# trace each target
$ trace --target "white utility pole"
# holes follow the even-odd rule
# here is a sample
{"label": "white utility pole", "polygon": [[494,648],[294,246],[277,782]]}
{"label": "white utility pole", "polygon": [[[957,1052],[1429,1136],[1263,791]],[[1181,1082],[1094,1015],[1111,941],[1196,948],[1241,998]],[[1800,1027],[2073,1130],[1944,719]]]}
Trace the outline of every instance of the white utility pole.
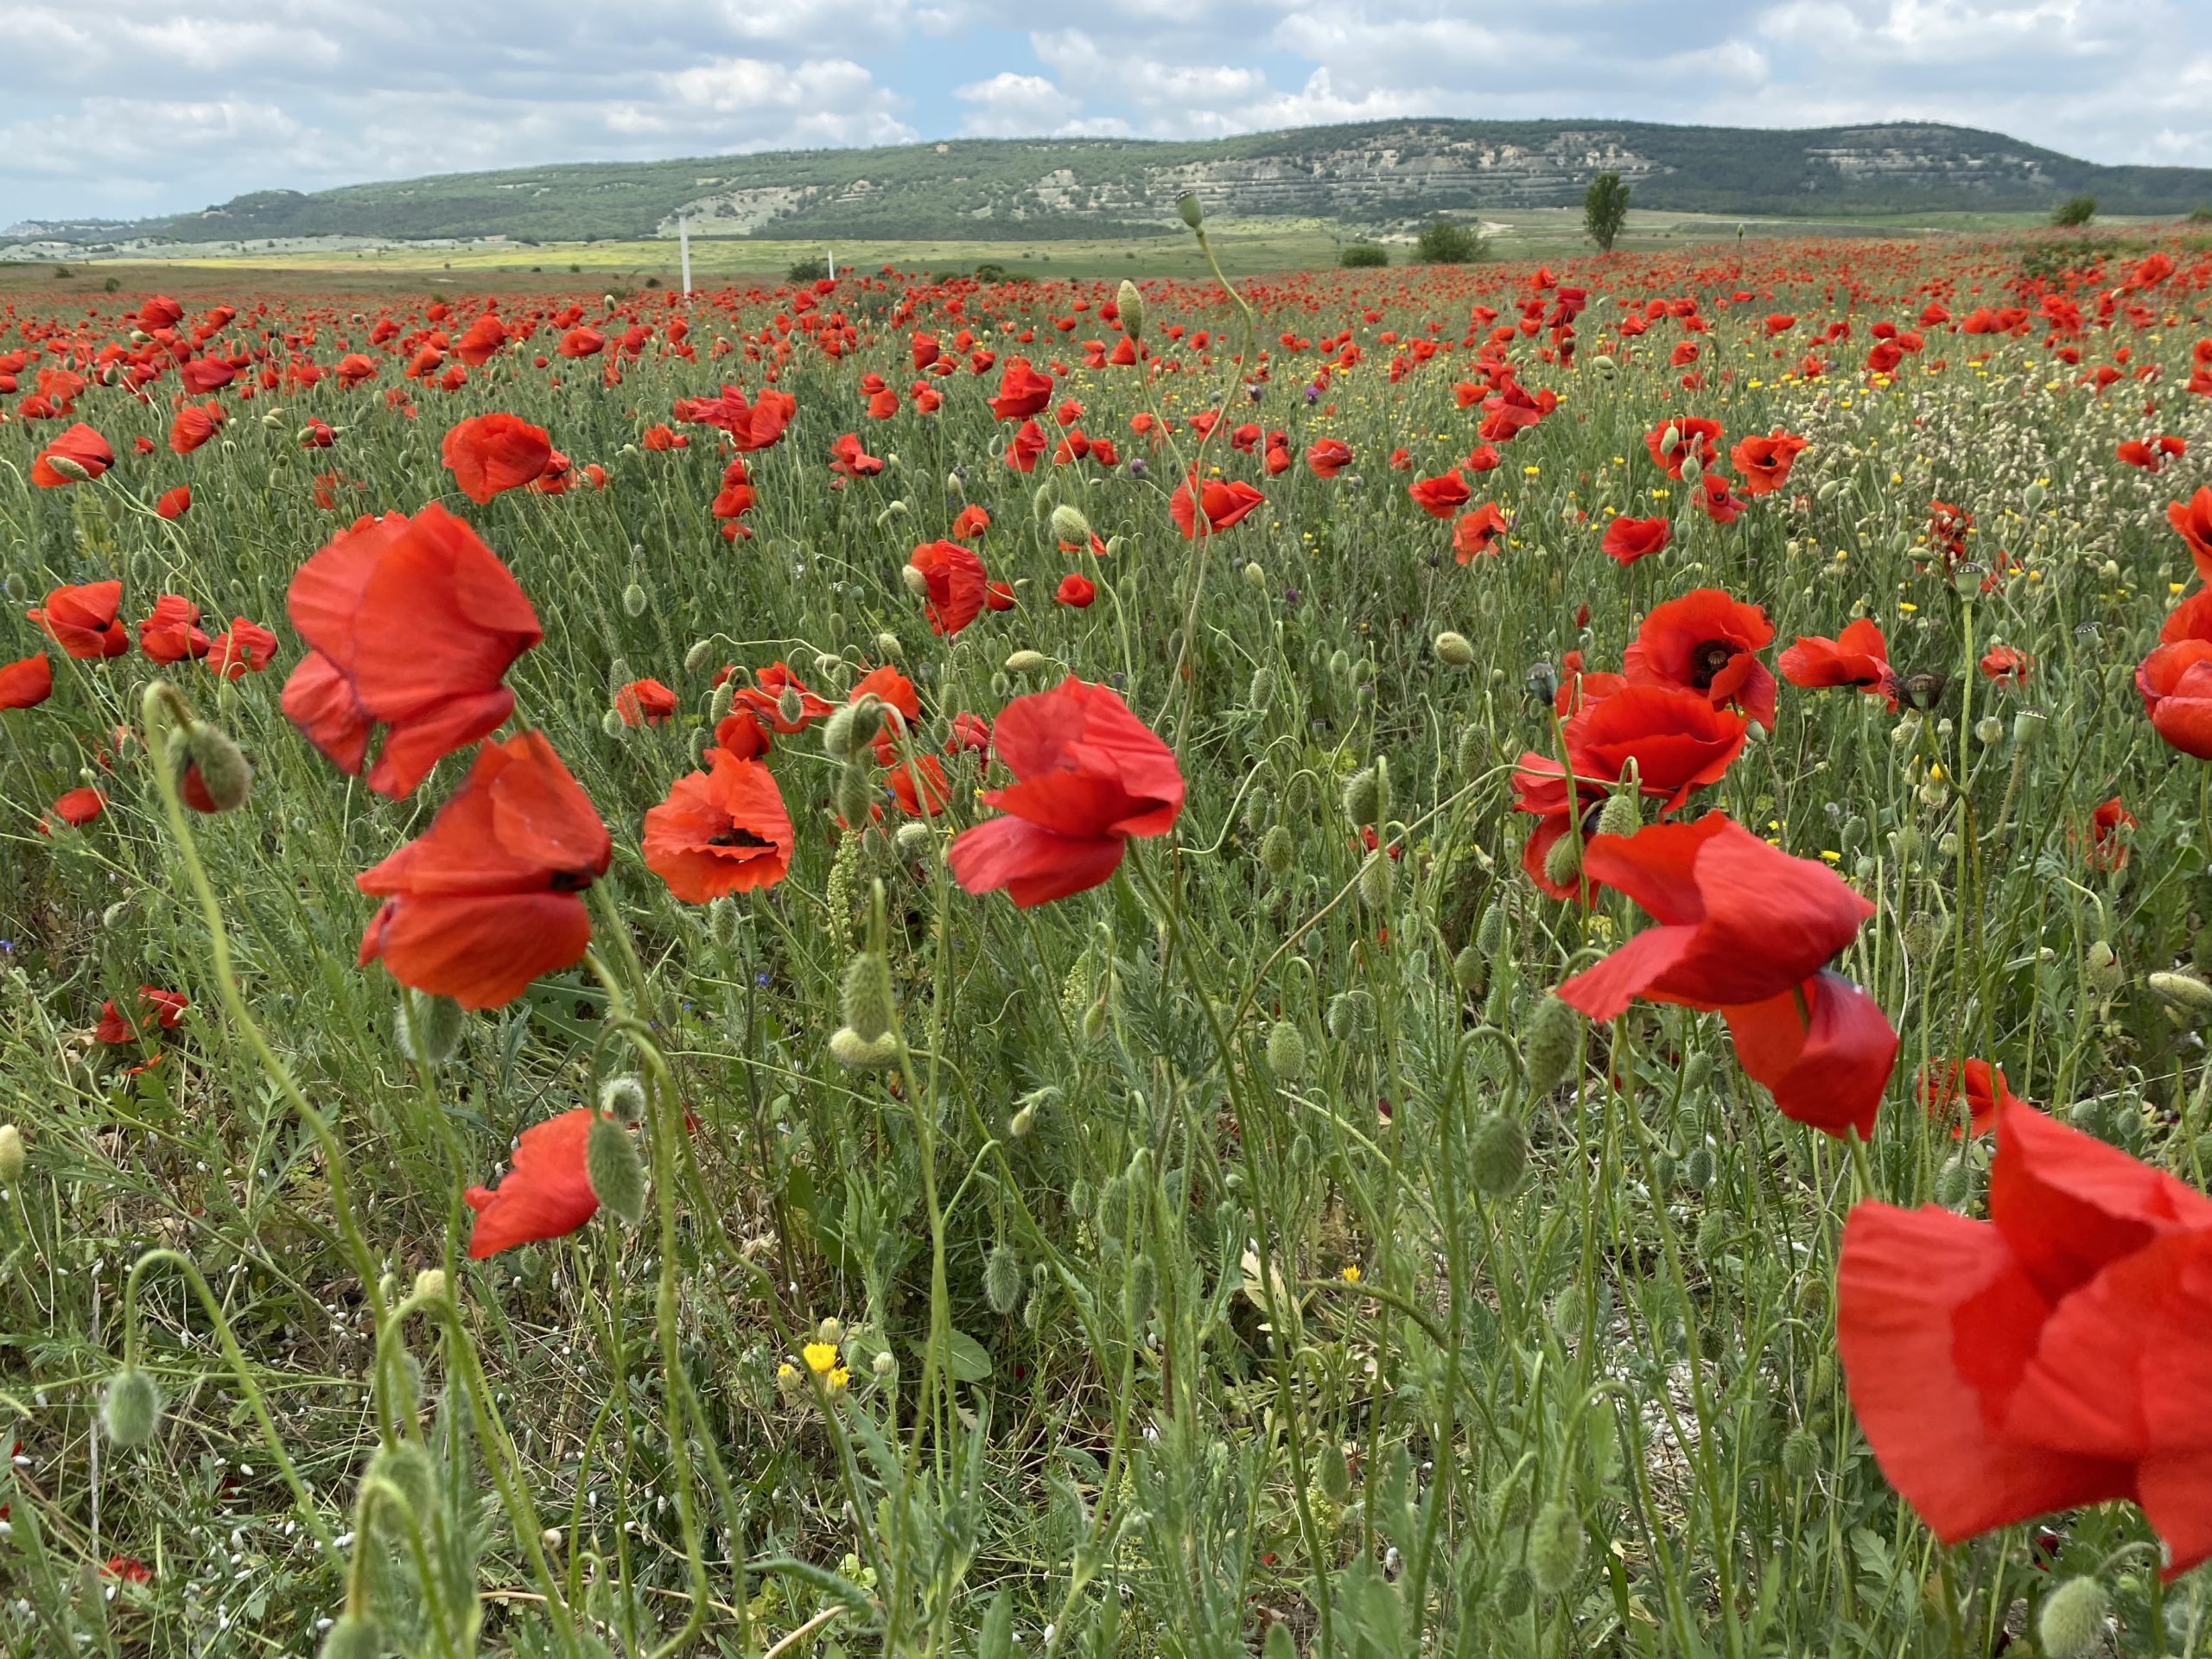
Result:
{"label": "white utility pole", "polygon": [[688,299],[692,290],[690,257],[688,217],[679,218],[679,234],[681,254],[681,277],[683,296]]}
{"label": "white utility pole", "polygon": [[825,248],[825,257],[827,273],[830,279],[834,282],[836,274],[834,251]]}

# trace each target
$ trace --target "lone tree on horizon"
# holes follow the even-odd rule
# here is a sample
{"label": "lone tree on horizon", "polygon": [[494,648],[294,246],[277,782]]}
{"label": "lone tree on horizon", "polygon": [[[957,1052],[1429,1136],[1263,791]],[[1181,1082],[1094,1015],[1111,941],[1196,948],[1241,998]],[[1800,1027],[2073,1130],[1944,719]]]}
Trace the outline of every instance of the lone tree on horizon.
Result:
{"label": "lone tree on horizon", "polygon": [[1610,252],[1624,226],[1629,206],[1630,188],[1617,173],[1607,171],[1594,178],[1586,190],[1584,202],[1586,231],[1603,252]]}

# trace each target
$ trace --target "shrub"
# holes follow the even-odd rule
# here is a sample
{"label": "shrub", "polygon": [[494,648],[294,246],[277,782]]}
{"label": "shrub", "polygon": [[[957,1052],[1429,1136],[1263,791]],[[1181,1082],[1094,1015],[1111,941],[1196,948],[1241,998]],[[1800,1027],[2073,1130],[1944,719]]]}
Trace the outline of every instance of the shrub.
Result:
{"label": "shrub", "polygon": [[826,278],[829,275],[829,268],[826,256],[814,256],[796,260],[787,269],[786,280],[792,283],[809,283]]}
{"label": "shrub", "polygon": [[1486,253],[1484,238],[1478,228],[1439,218],[1424,227],[1417,238],[1415,251],[1420,263],[1429,264],[1463,264],[1480,261]]}
{"label": "shrub", "polygon": [[1386,249],[1372,243],[1358,243],[1345,246],[1340,253],[1339,263],[1344,268],[1376,268],[1388,266],[1390,258]]}
{"label": "shrub", "polygon": [[2050,220],[2053,225],[2064,227],[2080,227],[2088,226],[2096,215],[2096,202],[2094,195],[2078,194],[2065,200],[2053,209]]}

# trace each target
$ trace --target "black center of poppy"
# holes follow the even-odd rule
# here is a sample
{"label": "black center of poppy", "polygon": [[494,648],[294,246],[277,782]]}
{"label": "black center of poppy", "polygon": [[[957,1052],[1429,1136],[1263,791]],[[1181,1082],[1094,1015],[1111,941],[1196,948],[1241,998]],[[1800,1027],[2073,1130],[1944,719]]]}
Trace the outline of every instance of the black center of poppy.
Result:
{"label": "black center of poppy", "polygon": [[556,870],[548,877],[549,890],[557,893],[576,893],[591,887],[594,878],[593,873],[588,870]]}
{"label": "black center of poppy", "polygon": [[1692,683],[1699,690],[1708,690],[1713,680],[1727,665],[1738,652],[1738,648],[1732,642],[1716,639],[1705,641],[1694,647],[1691,654]]}
{"label": "black center of poppy", "polygon": [[756,849],[770,848],[773,843],[757,836],[743,826],[734,826],[711,837],[707,843],[709,847]]}

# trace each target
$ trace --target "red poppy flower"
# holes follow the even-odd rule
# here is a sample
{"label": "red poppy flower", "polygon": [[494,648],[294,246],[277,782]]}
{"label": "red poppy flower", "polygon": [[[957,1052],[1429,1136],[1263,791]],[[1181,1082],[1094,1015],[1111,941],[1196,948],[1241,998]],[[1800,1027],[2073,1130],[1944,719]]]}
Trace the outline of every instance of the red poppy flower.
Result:
{"label": "red poppy flower", "polygon": [[952,537],[964,541],[975,540],[988,530],[991,522],[988,513],[980,505],[971,504],[963,507],[955,518],[950,532]]}
{"label": "red poppy flower", "polygon": [[101,1015],[94,1033],[95,1040],[108,1046],[130,1043],[158,1030],[174,1030],[190,1004],[182,994],[143,984],[137,991],[134,1014],[127,1016],[118,1009],[112,999],[103,1002]]}
{"label": "red poppy flower", "polygon": [[1800,988],[1852,942],[1874,908],[1821,861],[1792,857],[1743,829],[1722,813],[1712,812],[1693,823],[1661,823],[1625,836],[1596,836],[1586,846],[1583,866],[1592,879],[1625,893],[1658,922],[1559,988],[1560,996],[1593,1020],[1612,1020],[1637,998],[1711,1009],[1763,1003]]}
{"label": "red poppy flower", "polygon": [[283,691],[283,709],[304,734],[344,772],[361,773],[372,728],[385,727],[384,743],[366,777],[370,788],[396,798],[408,794],[443,755],[495,729],[512,711],[513,694],[502,682],[510,664],[543,637],[532,608],[505,568],[470,528],[433,502],[410,518],[399,512],[359,521],[308,560],[292,579],[288,607],[294,626],[312,648],[295,670]]}
{"label": "red poppy flower", "polygon": [[752,709],[740,707],[724,717],[715,728],[715,744],[739,760],[755,760],[769,753],[773,744],[768,730]]}
{"label": "red poppy flower", "polygon": [[1847,686],[1885,694],[1894,709],[1896,702],[1896,677],[1886,658],[1886,642],[1878,625],[1866,618],[1847,624],[1838,638],[1800,637],[1777,659],[1784,680],[1803,689]]}
{"label": "red poppy flower", "polygon": [[463,420],[446,432],[441,451],[443,465],[454,474],[457,487],[474,503],[482,505],[501,493],[531,484],[544,474],[554,453],[546,430],[506,412],[494,412]]}
{"label": "red poppy flower", "polygon": [[2135,683],[2145,710],[2160,738],[2172,747],[2200,760],[2212,760],[2212,640],[2191,638],[2156,646],[2137,667]]}
{"label": "red poppy flower", "polygon": [[219,430],[226,417],[220,404],[211,402],[205,404],[186,404],[173,418],[168,445],[175,454],[183,454],[191,453],[212,439]]}
{"label": "red poppy flower", "polygon": [[648,810],[644,820],[643,851],[645,863],[681,900],[702,904],[724,894],[772,885],[786,874],[793,845],[793,830],[774,779],[764,765],[719,748],[711,753],[709,770],[676,779],[664,802]]}
{"label": "red poppy flower", "polygon": [[207,635],[196,626],[200,617],[199,607],[179,594],[162,594],[157,600],[152,613],[138,625],[138,643],[143,652],[154,662],[167,664],[185,659],[207,656],[212,645]]}
{"label": "red poppy flower", "polygon": [[1495,539],[1510,527],[1498,505],[1493,502],[1460,516],[1454,524],[1452,541],[1456,563],[1465,565],[1477,556],[1496,555]]}
{"label": "red poppy flower", "polygon": [[1963,1102],[1970,1118],[1970,1132],[1978,1135],[1993,1126],[2000,1106],[2029,1104],[2009,1091],[2002,1070],[1978,1058],[1955,1063],[1930,1061],[1922,1069],[1916,1084],[1917,1094],[1931,1116],[1949,1121],[1955,1138],[1962,1131],[1958,1121],[1960,1105]]}
{"label": "red poppy flower", "polygon": [[1738,442],[1730,450],[1730,459],[1742,477],[1742,486],[1745,496],[1758,498],[1784,486],[1797,455],[1808,447],[1808,440],[1778,429],[1770,435],[1750,435]]}
{"label": "red poppy flower", "polygon": [[1707,471],[1700,478],[1693,493],[1696,503],[1714,524],[1729,524],[1742,514],[1744,501],[1732,493],[1732,480],[1725,474]]}
{"label": "red poppy flower", "polygon": [[969,752],[979,754],[988,754],[991,742],[991,729],[988,723],[975,714],[963,711],[953,716],[944,750],[949,755]]}
{"label": "red poppy flower", "polygon": [[1038,373],[1026,359],[1015,357],[1009,359],[1001,375],[999,392],[988,401],[996,421],[1027,419],[1042,410],[1051,400],[1056,384],[1052,377]]}
{"label": "red poppy flower", "polygon": [[120,581],[107,581],[80,585],[59,587],[48,592],[42,606],[28,610],[25,616],[71,657],[81,659],[111,658],[128,652],[130,639],[118,619],[122,588]]}
{"label": "red poppy flower", "polygon": [[2127,834],[2137,827],[2137,820],[2126,808],[2120,797],[2115,795],[2096,807],[2091,815],[2088,844],[2083,861],[2094,869],[2117,870],[2126,867],[2129,855]]}
{"label": "red poppy flower", "polygon": [[[736,702],[752,709],[779,734],[790,735],[804,731],[812,721],[830,714],[835,706],[804,686],[783,662],[775,662],[754,672],[754,686],[740,688],[734,694]],[[785,713],[785,693],[791,693],[791,713]]]}
{"label": "red poppy flower", "polygon": [[985,567],[977,554],[956,541],[938,541],[917,546],[909,556],[908,569],[918,575],[925,603],[925,613],[933,634],[948,637],[956,635],[976,618],[984,607],[988,582]]}
{"label": "red poppy flower", "polygon": [[1932,499],[1929,505],[1930,518],[1928,535],[1931,549],[1943,553],[1948,563],[1963,557],[1967,550],[1967,539],[1974,524],[1974,516],[1964,508],[1941,499]]}
{"label": "red poppy flower", "polygon": [[1408,486],[1408,494],[1423,512],[1434,518],[1449,518],[1471,499],[1471,493],[1465,480],[1456,469],[1441,474],[1417,480]]}
{"label": "red poppy flower", "polygon": [[191,491],[188,486],[177,486],[164,493],[157,499],[155,506],[156,515],[165,520],[175,521],[183,517],[190,509],[192,503]]}
{"label": "red poppy flower", "polygon": [[2159,472],[2168,460],[2180,458],[2186,454],[2186,441],[2175,435],[2160,435],[2146,439],[2125,441],[2117,445],[2116,458],[2125,463],[2152,474]]}
{"label": "red poppy flower", "polygon": [[114,464],[114,453],[101,435],[89,425],[79,423],[68,429],[41,451],[33,461],[30,475],[33,483],[41,488],[60,487],[99,477]]}
{"label": "red poppy flower", "polygon": [[1719,588],[1700,588],[1654,607],[1643,621],[1635,641],[1623,653],[1623,672],[1630,684],[1670,685],[1702,693],[1716,706],[1734,704],[1770,730],[1774,721],[1776,687],[1773,677],[1755,654],[1772,641],[1773,629],[1761,607],[1735,600]]}
{"label": "red poppy flower", "polygon": [[566,1236],[583,1226],[596,1213],[600,1202],[589,1182],[586,1166],[586,1146],[593,1121],[600,1114],[593,1108],[577,1108],[531,1126],[519,1135],[510,1169],[490,1186],[469,1187],[463,1199],[476,1214],[469,1244],[469,1257],[480,1260],[521,1244]]}
{"label": "red poppy flower", "polygon": [[657,680],[648,677],[631,681],[615,692],[613,706],[625,726],[634,728],[641,724],[653,726],[666,722],[675,713],[679,702],[675,691]]}
{"label": "red poppy flower", "polygon": [[1670,523],[1666,518],[1635,518],[1617,516],[1607,526],[1600,543],[1602,551],[1624,568],[1666,546],[1670,537]]}
{"label": "red poppy flower", "polygon": [[1025,420],[1005,448],[1005,461],[1011,469],[1025,474],[1032,473],[1047,447],[1047,440],[1043,431],[1033,420]]}
{"label": "red poppy flower", "polygon": [[1243,481],[1208,481],[1198,488],[1194,508],[1191,480],[1185,480],[1171,496],[1170,513],[1186,540],[1213,534],[1232,527],[1264,503],[1265,497],[1254,486]]}
{"label": "red poppy flower", "polygon": [[211,639],[204,661],[208,668],[224,678],[235,681],[249,672],[260,673],[270,665],[278,642],[274,633],[243,617],[234,618],[231,627]]}
{"label": "red poppy flower", "polygon": [[469,1009],[505,1006],[541,976],[569,967],[582,957],[589,942],[589,922],[581,892],[607,871],[611,855],[610,838],[588,800],[540,732],[533,730],[480,747],[467,778],[422,835],[357,878],[359,891],[385,898],[360,942],[359,963],[381,959],[394,978],[420,993],[450,997]]}
{"label": "red poppy flower", "polygon": [[142,1585],[150,1582],[153,1576],[151,1569],[135,1558],[117,1554],[107,1558],[102,1569],[105,1576],[130,1585]]}
{"label": "red poppy flower", "polygon": [[1471,449],[1461,466],[1461,470],[1481,474],[1496,469],[1501,463],[1501,454],[1492,444],[1483,443]]}
{"label": "red poppy flower", "polygon": [[1308,467],[1316,476],[1327,479],[1335,477],[1353,461],[1353,451],[1350,446],[1335,438],[1325,438],[1315,442],[1305,453]]}
{"label": "red poppy flower", "polygon": [[1016,781],[1009,787],[984,793],[983,800],[1008,815],[969,829],[956,839],[947,857],[953,874],[965,890],[976,895],[1005,888],[1018,908],[1034,906],[1098,886],[1119,867],[1127,839],[1163,835],[1173,825],[1183,804],[1185,787],[1173,754],[1109,689],[1070,677],[1054,690],[1016,699],[1004,709],[992,732],[993,747]]}
{"label": "red poppy flower", "polygon": [[31,709],[47,701],[53,690],[53,679],[50,659],[43,652],[0,666],[0,710]]}
{"label": "red poppy flower", "polygon": [[606,344],[605,336],[598,331],[587,327],[576,327],[562,334],[556,348],[560,356],[567,359],[578,359],[598,354],[603,351]]}
{"label": "red poppy flower", "polygon": [[[81,830],[100,817],[105,807],[105,798],[97,787],[83,786],[67,791],[58,797],[48,810],[49,817],[70,827]],[[47,823],[42,820],[39,826],[41,833],[47,833]]]}
{"label": "red poppy flower", "polygon": [[1839,1139],[1854,1133],[1860,1140],[1871,1139],[1883,1094],[1894,1067],[1899,1039],[1878,1005],[1860,989],[1833,972],[1822,970],[1792,989],[1758,1003],[1723,1007],[1721,1011],[1745,1073],[1769,1090],[1783,1116]]}
{"label": "red poppy flower", "polygon": [[454,344],[454,354],[469,367],[480,367],[508,342],[510,333],[498,315],[487,312],[479,316]]}
{"label": "red poppy flower", "polygon": [[1088,579],[1078,573],[1069,573],[1061,579],[1055,590],[1055,602],[1075,608],[1086,608],[1096,600],[1096,586]]}
{"label": "red poppy flower", "polygon": [[715,426],[728,434],[732,448],[741,453],[752,453],[778,443],[796,410],[796,399],[790,394],[771,387],[763,390],[758,400],[749,404],[742,388],[725,384],[718,398],[677,399],[673,416],[679,422]]}
{"label": "red poppy flower", "polygon": [[1999,1104],[1986,1223],[1931,1206],[1910,1211],[1871,1200],[1855,1205],[1845,1227],[1837,1274],[1837,1344],[1853,1408],[1885,1476],[1946,1545],[2049,1513],[2120,1498],[2136,1501],[2167,1548],[2162,1576],[2172,1580],[2212,1556],[2212,1442],[2200,1404],[2212,1390],[2212,1199],[2019,1102]]}
{"label": "red poppy flower", "polygon": [[995,613],[1012,609],[1017,602],[1010,585],[1001,581],[992,581],[987,585],[985,599],[987,608]]}
{"label": "red poppy flower", "polygon": [[1586,703],[1564,727],[1569,758],[1577,777],[1618,781],[1633,760],[1643,793],[1664,798],[1666,810],[1679,810],[1692,790],[1717,782],[1743,748],[1747,721],[1743,715],[1718,706],[1697,691],[1662,685],[1624,685],[1618,690]]}
{"label": "red poppy flower", "polygon": [[[1719,423],[1707,418],[1683,416],[1663,422],[1645,434],[1646,448],[1655,464],[1662,467],[1670,479],[1681,480],[1684,461],[1694,453],[1701,467],[1710,467],[1717,456],[1716,446],[1724,431]],[[1671,446],[1665,441],[1670,429],[1675,435]]]}
{"label": "red poppy flower", "polygon": [[2173,502],[2167,506],[2168,521],[2188,548],[2199,575],[2212,582],[2212,486],[2199,487],[2187,502]]}
{"label": "red poppy flower", "polygon": [[1979,666],[1981,675],[1991,681],[2017,688],[2024,686],[2030,674],[2032,659],[2025,653],[2012,646],[1999,645],[1990,650],[1981,657]]}
{"label": "red poppy flower", "polygon": [[849,477],[872,477],[881,474],[885,464],[881,459],[867,454],[855,434],[847,433],[836,439],[831,447],[832,460],[830,469],[832,473]]}

